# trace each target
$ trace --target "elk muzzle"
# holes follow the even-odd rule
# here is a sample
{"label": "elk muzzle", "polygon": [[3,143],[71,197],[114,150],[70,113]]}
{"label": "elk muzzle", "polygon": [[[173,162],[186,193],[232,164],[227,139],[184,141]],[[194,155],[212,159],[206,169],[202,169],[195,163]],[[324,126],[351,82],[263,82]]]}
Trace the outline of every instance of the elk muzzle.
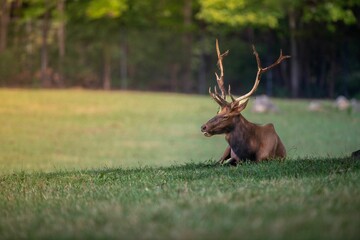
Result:
{"label": "elk muzzle", "polygon": [[210,137],[213,135],[208,132],[208,128],[207,124],[205,124],[201,126],[201,132],[205,135],[203,136]]}
{"label": "elk muzzle", "polygon": [[231,131],[233,127],[233,116],[221,115],[216,115],[211,119],[201,126],[201,130],[206,137],[210,137],[214,135],[220,134],[227,133]]}

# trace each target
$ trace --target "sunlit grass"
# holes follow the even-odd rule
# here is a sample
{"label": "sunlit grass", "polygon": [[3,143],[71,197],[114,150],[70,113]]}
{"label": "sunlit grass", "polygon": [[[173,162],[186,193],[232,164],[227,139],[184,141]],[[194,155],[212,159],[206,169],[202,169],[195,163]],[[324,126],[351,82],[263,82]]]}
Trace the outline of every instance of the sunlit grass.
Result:
{"label": "sunlit grass", "polygon": [[[109,167],[168,166],[191,161],[200,162],[219,158],[226,146],[223,135],[205,139],[200,132],[200,126],[216,113],[217,107],[210,97],[204,96],[136,92],[115,92],[68,90],[59,91],[43,90],[0,90],[0,173],[15,170],[39,170],[52,171],[58,169],[75,169]],[[360,148],[360,114],[336,111],[332,109],[329,101],[325,112],[311,113],[307,111],[307,101],[275,100],[281,110],[281,114],[253,114],[248,108],[243,115],[250,121],[258,123],[273,122],[288,151],[289,159],[308,156],[317,157],[334,157],[345,156]]]}

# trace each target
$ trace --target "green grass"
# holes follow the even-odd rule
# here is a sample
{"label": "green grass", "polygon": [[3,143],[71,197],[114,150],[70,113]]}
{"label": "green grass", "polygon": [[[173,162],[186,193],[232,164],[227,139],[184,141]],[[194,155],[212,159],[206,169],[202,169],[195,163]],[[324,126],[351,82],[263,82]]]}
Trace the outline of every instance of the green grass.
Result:
{"label": "green grass", "polygon": [[[226,146],[224,136],[215,136],[206,139],[200,132],[200,126],[216,113],[217,107],[213,100],[207,96],[143,93],[88,91],[74,90],[54,91],[0,90],[0,173],[14,170],[35,171],[54,171],[63,169],[74,170],[88,168],[154,166],[169,166],[191,161],[202,162],[211,159],[218,159],[222,154]],[[285,145],[290,159],[308,157],[343,157],[360,148],[360,114],[335,111],[328,107],[327,111],[320,113],[311,113],[307,111],[307,101],[276,101],[281,110],[281,114],[255,114],[245,109],[244,116],[250,121],[262,124],[272,122]]]}
{"label": "green grass", "polygon": [[0,90],[0,239],[41,238],[165,239],[358,239],[360,232],[360,161],[348,157],[351,152],[360,148],[360,114],[334,111],[328,101],[326,111],[319,113],[308,113],[306,101],[276,101],[281,110],[281,114],[256,115],[247,110],[244,114],[250,121],[261,123],[273,122],[288,151],[289,158],[283,162],[274,161],[257,164],[246,163],[235,167],[214,166],[211,162],[220,156],[226,145],[223,136],[204,138],[199,131],[200,126],[216,112],[216,105],[208,97],[165,94],[68,90],[58,91]]}
{"label": "green grass", "polygon": [[255,164],[244,164],[238,167],[223,167],[206,164],[190,164],[179,166],[157,168],[119,169],[107,169],[83,171],[61,171],[50,173],[20,173],[2,176],[0,180],[0,239],[35,238],[85,238],[164,239],[311,239],[358,239],[360,231],[360,161],[348,159],[317,159]]}

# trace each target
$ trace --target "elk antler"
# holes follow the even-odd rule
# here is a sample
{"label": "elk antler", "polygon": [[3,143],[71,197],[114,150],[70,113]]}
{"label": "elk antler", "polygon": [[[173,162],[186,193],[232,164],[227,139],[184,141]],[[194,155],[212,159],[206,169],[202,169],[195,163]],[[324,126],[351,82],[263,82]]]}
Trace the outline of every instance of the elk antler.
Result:
{"label": "elk antler", "polygon": [[288,58],[290,58],[290,56],[286,55],[285,56],[282,54],[282,50],[280,50],[280,55],[278,59],[272,64],[267,67],[263,68],[261,66],[261,62],[258,54],[256,50],[254,45],[252,46],[253,50],[253,54],[255,55],[258,69],[256,77],[255,82],[252,89],[246,94],[235,99],[231,94],[230,91],[230,85],[229,88],[229,94],[233,101],[234,102],[238,104],[240,104],[245,100],[251,96],[256,90],[261,79],[261,74],[269,70],[279,64],[284,60]]}
{"label": "elk antler", "polygon": [[228,50],[222,54],[220,52],[219,48],[218,39],[216,39],[216,48],[218,60],[217,64],[220,70],[220,76],[215,72],[216,77],[218,86],[219,86],[221,92],[221,96],[217,91],[216,86],[214,88],[214,93],[211,92],[211,86],[209,89],[209,93],[212,98],[221,106],[229,105],[229,104],[226,100],[226,92],[224,86],[224,73],[222,61],[224,57],[228,55],[229,51],[230,50]]}
{"label": "elk antler", "polygon": [[[261,74],[269,70],[279,64],[284,60],[291,57],[290,56],[282,54],[282,50],[280,50],[280,55],[278,59],[272,64],[267,67],[263,68],[261,66],[261,62],[258,54],[256,50],[253,44],[253,54],[255,55],[258,69],[256,77],[255,82],[252,89],[246,94],[235,99],[231,92],[231,88],[229,84],[228,93],[232,100],[232,106],[240,105],[248,99],[256,90],[260,82],[261,78]],[[216,85],[214,88],[214,94],[211,90],[211,86],[209,89],[209,93],[212,98],[222,107],[231,105],[226,100],[226,92],[224,86],[224,73],[222,61],[224,57],[228,55],[229,49],[221,55],[219,48],[218,39],[216,39],[216,48],[218,59],[217,64],[220,70],[220,76],[215,72],[217,83],[221,92],[221,96],[217,91]]]}

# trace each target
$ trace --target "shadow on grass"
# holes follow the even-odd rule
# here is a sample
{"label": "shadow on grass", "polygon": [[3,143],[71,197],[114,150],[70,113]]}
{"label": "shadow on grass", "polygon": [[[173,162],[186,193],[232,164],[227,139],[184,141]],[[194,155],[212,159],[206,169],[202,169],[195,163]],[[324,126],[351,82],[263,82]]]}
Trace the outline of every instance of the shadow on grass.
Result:
{"label": "shadow on grass", "polygon": [[346,174],[352,172],[356,172],[360,171],[360,161],[353,158],[334,158],[320,159],[313,158],[309,159],[303,159],[280,161],[271,161],[259,163],[254,163],[246,162],[235,167],[217,165],[212,162],[208,161],[204,163],[196,163],[192,162],[181,165],[177,165],[168,167],[142,167],[131,169],[116,168],[94,169],[72,171],[65,170],[49,173],[37,172],[39,173],[29,173],[21,172],[3,176],[0,177],[0,182],[6,178],[11,178],[22,179],[25,177],[36,177],[47,180],[68,177],[73,177],[85,181],[90,178],[93,179],[111,181],[121,180],[130,178],[135,180],[146,177],[152,179],[158,179],[191,181],[209,178],[227,177],[237,179],[252,179],[257,180],[287,178],[298,178],[318,176],[323,176],[335,174]]}
{"label": "shadow on grass", "polygon": [[[161,168],[165,171],[171,172],[181,178],[195,180],[204,177],[210,177],[214,175],[222,175],[242,179],[254,179],[261,180],[265,179],[288,178],[298,178],[339,174],[343,174],[360,171],[360,161],[352,158],[333,158],[329,159],[303,159],[283,161],[270,161],[258,163],[246,162],[235,167],[229,166],[223,166],[206,163],[189,163],[182,166],[177,166],[165,168]],[[203,174],[201,173],[211,173],[209,174]]]}

